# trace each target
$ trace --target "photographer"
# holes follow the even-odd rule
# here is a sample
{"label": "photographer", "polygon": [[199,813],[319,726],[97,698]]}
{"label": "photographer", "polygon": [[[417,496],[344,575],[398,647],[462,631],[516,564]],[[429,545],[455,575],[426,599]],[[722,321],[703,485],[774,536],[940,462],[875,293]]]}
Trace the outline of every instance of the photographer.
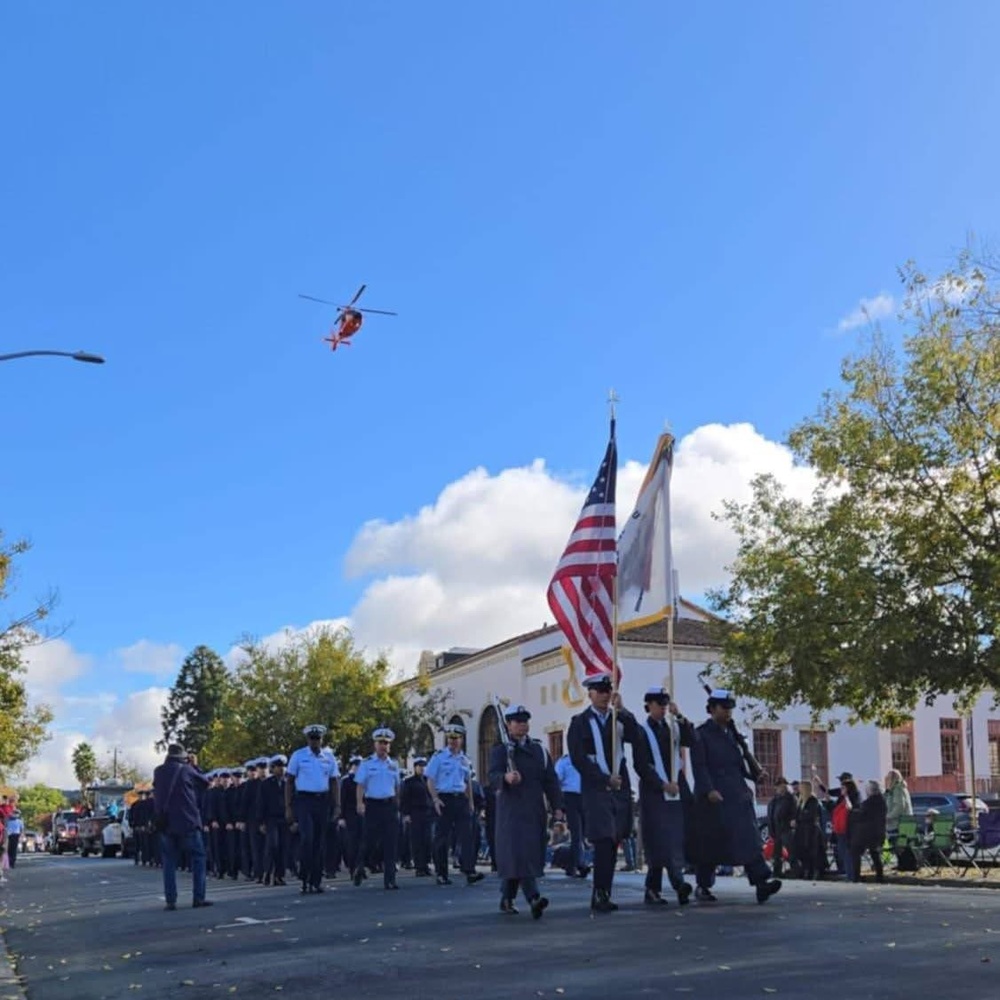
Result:
{"label": "photographer", "polygon": [[208,784],[207,780],[196,768],[197,756],[188,753],[179,744],[169,744],[166,761],[155,769],[153,777],[154,812],[153,817],[154,836],[158,836],[161,842],[164,888],[167,911],[176,910],[177,893],[176,872],[182,854],[189,858],[193,877],[193,906],[197,908],[212,905],[206,898],[206,857],[199,804],[201,794]]}

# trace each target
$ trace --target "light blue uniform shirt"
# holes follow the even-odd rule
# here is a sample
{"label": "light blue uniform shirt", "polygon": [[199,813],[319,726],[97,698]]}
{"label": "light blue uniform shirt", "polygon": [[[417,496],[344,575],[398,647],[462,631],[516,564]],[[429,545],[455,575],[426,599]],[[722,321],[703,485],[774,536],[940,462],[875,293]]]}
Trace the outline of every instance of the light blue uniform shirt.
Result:
{"label": "light blue uniform shirt", "polygon": [[425,773],[427,777],[434,781],[436,790],[439,794],[460,793],[465,793],[472,769],[471,762],[463,752],[454,753],[447,748],[438,751],[433,755],[427,765]]}
{"label": "light blue uniform shirt", "polygon": [[354,776],[357,785],[363,787],[365,797],[373,799],[389,799],[395,796],[400,786],[401,778],[399,766],[394,760],[388,757],[383,760],[379,759],[376,755],[372,755],[361,762]]}
{"label": "light blue uniform shirt", "polygon": [[569,755],[564,755],[555,763],[555,771],[561,785],[561,790],[565,793],[581,793],[581,777],[578,771],[572,763]]}
{"label": "light blue uniform shirt", "polygon": [[310,748],[306,746],[298,749],[291,755],[287,767],[287,774],[295,779],[296,792],[325,792],[329,790],[330,780],[340,776],[338,763],[330,747],[323,747],[318,754],[314,754]]}

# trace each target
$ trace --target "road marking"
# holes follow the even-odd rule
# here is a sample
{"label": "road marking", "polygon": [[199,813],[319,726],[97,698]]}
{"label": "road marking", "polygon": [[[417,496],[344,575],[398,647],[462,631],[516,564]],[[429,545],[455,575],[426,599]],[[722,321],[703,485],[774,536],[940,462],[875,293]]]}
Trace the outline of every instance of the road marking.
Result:
{"label": "road marking", "polygon": [[239,917],[235,918],[235,922],[222,925],[216,925],[216,929],[224,929],[248,926],[287,922],[294,921],[294,917],[287,916],[278,918],[264,919],[259,919],[251,917]]}

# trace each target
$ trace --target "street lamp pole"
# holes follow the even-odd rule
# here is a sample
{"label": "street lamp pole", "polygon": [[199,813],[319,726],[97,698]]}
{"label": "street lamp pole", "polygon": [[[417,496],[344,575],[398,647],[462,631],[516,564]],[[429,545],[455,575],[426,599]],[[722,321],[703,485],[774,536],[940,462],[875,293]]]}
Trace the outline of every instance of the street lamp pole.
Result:
{"label": "street lamp pole", "polygon": [[0,362],[35,356],[52,356],[67,357],[80,362],[96,364],[102,364],[106,362],[102,356],[84,351],[71,352],[52,350],[30,350],[26,351],[4,354],[0,354]]}

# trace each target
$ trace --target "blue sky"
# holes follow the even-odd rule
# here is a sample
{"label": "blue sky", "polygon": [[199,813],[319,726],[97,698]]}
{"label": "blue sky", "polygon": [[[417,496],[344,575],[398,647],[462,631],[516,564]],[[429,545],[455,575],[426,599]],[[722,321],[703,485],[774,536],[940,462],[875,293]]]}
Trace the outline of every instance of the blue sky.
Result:
{"label": "blue sky", "polygon": [[[489,487],[539,457],[561,503],[540,566],[563,544],[578,497],[559,488],[588,482],[603,450],[608,386],[618,391],[620,454],[644,462],[666,419],[680,438],[712,425],[751,424],[764,452],[817,403],[856,336],[837,327],[866,298],[899,294],[894,268],[912,256],[934,271],[974,232],[987,239],[998,231],[995,40],[1000,34],[1000,9],[993,5],[664,3],[271,3],[242,1],[205,4],[58,3],[5,9],[0,45],[5,131],[0,238],[0,350],[83,347],[108,357],[102,368],[43,358],[0,364],[0,406],[7,435],[0,484],[0,527],[35,546],[21,564],[17,601],[58,586],[70,669],[55,665],[40,688],[82,729],[81,698],[105,707],[164,681],[164,675],[123,670],[121,650],[142,642],[176,653],[203,641],[225,652],[236,638],[368,611],[365,642],[417,648],[426,641],[489,642],[521,619],[455,620],[435,633],[394,634],[387,591],[412,608],[435,584],[442,562],[426,555],[453,523],[442,490],[461,508],[482,502],[476,536],[505,523],[465,476],[481,465]],[[299,291],[338,300],[368,282],[364,304],[399,311],[399,318],[372,317],[351,348],[332,356],[322,343],[331,311],[295,298]],[[369,520],[385,521],[386,532],[359,533]],[[529,582],[544,608],[544,579]],[[695,499],[699,483],[676,484]]]}

